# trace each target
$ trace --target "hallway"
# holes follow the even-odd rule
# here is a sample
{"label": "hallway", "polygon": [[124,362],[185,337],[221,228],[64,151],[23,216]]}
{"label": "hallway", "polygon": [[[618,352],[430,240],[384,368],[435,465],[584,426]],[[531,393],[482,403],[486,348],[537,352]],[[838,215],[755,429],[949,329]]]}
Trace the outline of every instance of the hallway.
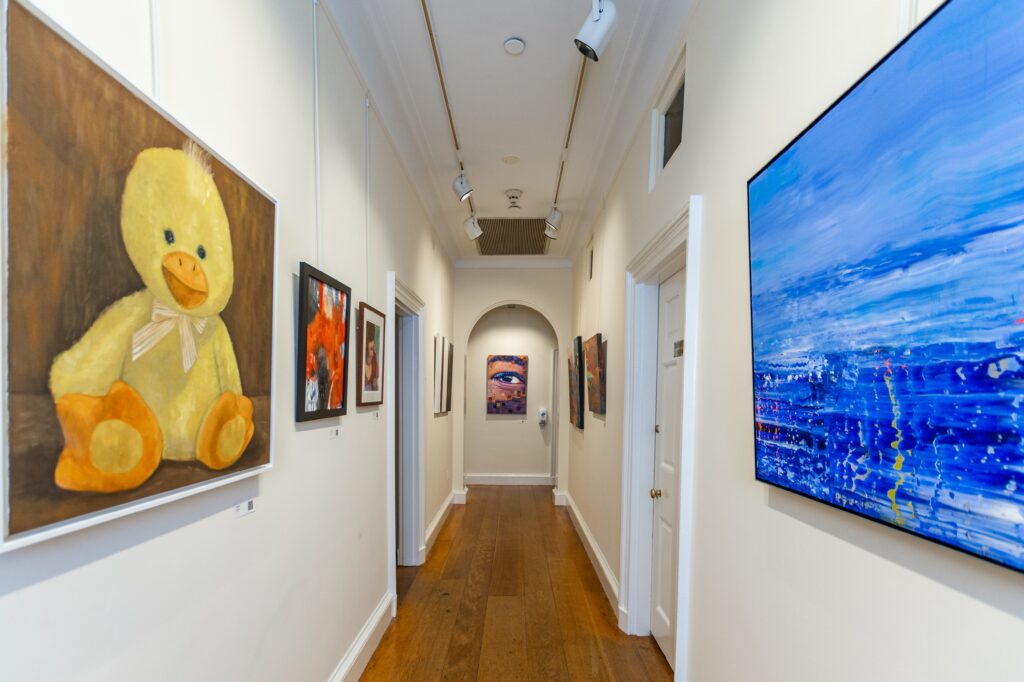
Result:
{"label": "hallway", "polygon": [[612,609],[564,507],[553,507],[550,489],[545,487],[473,486],[465,506],[454,506],[424,566],[399,569],[399,611],[364,673],[363,680],[497,680],[501,679],[616,680],[669,680],[673,674],[652,638],[628,637],[618,629]]}

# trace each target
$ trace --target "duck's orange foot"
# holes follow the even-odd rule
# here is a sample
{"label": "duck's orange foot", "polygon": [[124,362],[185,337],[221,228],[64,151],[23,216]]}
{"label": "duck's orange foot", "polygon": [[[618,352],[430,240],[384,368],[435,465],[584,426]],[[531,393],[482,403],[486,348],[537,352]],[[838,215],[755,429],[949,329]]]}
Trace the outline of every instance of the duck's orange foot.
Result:
{"label": "duck's orange foot", "polygon": [[106,396],[97,397],[80,394],[66,394],[55,402],[65,442],[54,473],[55,483],[61,488],[74,491],[111,492],[133,489],[148,479],[160,463],[163,450],[162,434],[155,415],[137,392],[126,383],[117,380]]}
{"label": "duck's orange foot", "polygon": [[207,466],[213,469],[223,469],[235,463],[244,452],[252,437],[254,430],[252,400],[242,395],[225,392],[214,403],[207,415],[200,429],[197,445],[197,458]]}

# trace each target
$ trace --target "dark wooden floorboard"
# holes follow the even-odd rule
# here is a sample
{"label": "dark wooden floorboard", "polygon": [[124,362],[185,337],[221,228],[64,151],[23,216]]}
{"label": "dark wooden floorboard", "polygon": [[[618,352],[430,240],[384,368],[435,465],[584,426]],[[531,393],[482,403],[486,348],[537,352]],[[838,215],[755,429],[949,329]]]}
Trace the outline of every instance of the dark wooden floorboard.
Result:
{"label": "dark wooden floorboard", "polygon": [[628,637],[617,628],[615,612],[604,593],[565,508],[553,507],[550,489],[541,487],[473,486],[466,505],[454,507],[423,567],[398,569],[399,599],[398,615],[385,634],[361,679],[371,680],[671,680],[673,674],[652,637]]}

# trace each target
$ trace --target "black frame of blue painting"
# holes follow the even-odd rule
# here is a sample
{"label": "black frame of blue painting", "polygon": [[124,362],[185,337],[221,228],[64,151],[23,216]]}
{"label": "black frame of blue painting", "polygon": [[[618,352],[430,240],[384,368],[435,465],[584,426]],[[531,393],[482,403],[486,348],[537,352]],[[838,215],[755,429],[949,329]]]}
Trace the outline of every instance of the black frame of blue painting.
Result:
{"label": "black frame of blue painting", "polygon": [[755,479],[771,486],[868,520],[877,524],[991,563],[1023,575],[1024,570],[997,559],[945,541],[939,538],[926,535],[871,515],[795,489],[786,487],[761,476],[757,466],[757,396],[756,385],[754,321],[753,262],[751,230],[750,189],[752,184],[838,106],[868,78],[955,1],[946,0],[863,75],[754,174],[747,182],[748,280],[751,321],[750,340],[751,346],[751,375],[752,423],[754,427],[754,467]]}

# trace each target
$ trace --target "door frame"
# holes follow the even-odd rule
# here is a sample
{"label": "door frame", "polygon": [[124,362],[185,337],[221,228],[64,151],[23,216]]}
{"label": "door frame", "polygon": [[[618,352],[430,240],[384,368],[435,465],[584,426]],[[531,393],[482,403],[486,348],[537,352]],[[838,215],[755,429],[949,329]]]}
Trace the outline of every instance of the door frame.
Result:
{"label": "door frame", "polygon": [[[397,613],[397,581],[396,558],[404,565],[419,565],[424,561],[420,548],[424,543],[425,529],[424,525],[425,483],[424,461],[425,443],[425,412],[424,391],[426,371],[422,357],[423,323],[426,306],[421,298],[391,271],[387,275],[387,293],[385,313],[395,331],[399,322],[397,313],[402,310],[411,320],[411,329],[403,330],[403,349],[396,346],[397,332],[385,336],[385,363],[386,371],[385,384],[387,468],[386,481],[388,590],[392,598],[392,616]],[[401,506],[402,517],[399,521],[402,539],[396,533],[397,500],[396,493],[396,451],[402,455],[401,468],[402,496],[406,503]],[[399,396],[397,391],[396,354],[402,351],[402,366],[411,380]],[[400,449],[396,439],[396,402],[399,398],[403,401],[400,415],[402,440],[410,447]]]}
{"label": "door frame", "polygon": [[698,353],[702,268],[702,197],[694,194],[685,208],[668,222],[626,268],[626,297],[625,378],[624,450],[622,480],[619,614],[619,627],[629,634],[644,635],[650,634],[650,623],[653,529],[653,509],[649,494],[654,478],[659,289],[662,281],[682,268],[686,267],[685,353],[681,420],[683,432],[680,466],[679,543],[676,627],[676,679],[686,680],[689,631],[689,610],[691,595],[695,452],[698,425],[697,412]]}

